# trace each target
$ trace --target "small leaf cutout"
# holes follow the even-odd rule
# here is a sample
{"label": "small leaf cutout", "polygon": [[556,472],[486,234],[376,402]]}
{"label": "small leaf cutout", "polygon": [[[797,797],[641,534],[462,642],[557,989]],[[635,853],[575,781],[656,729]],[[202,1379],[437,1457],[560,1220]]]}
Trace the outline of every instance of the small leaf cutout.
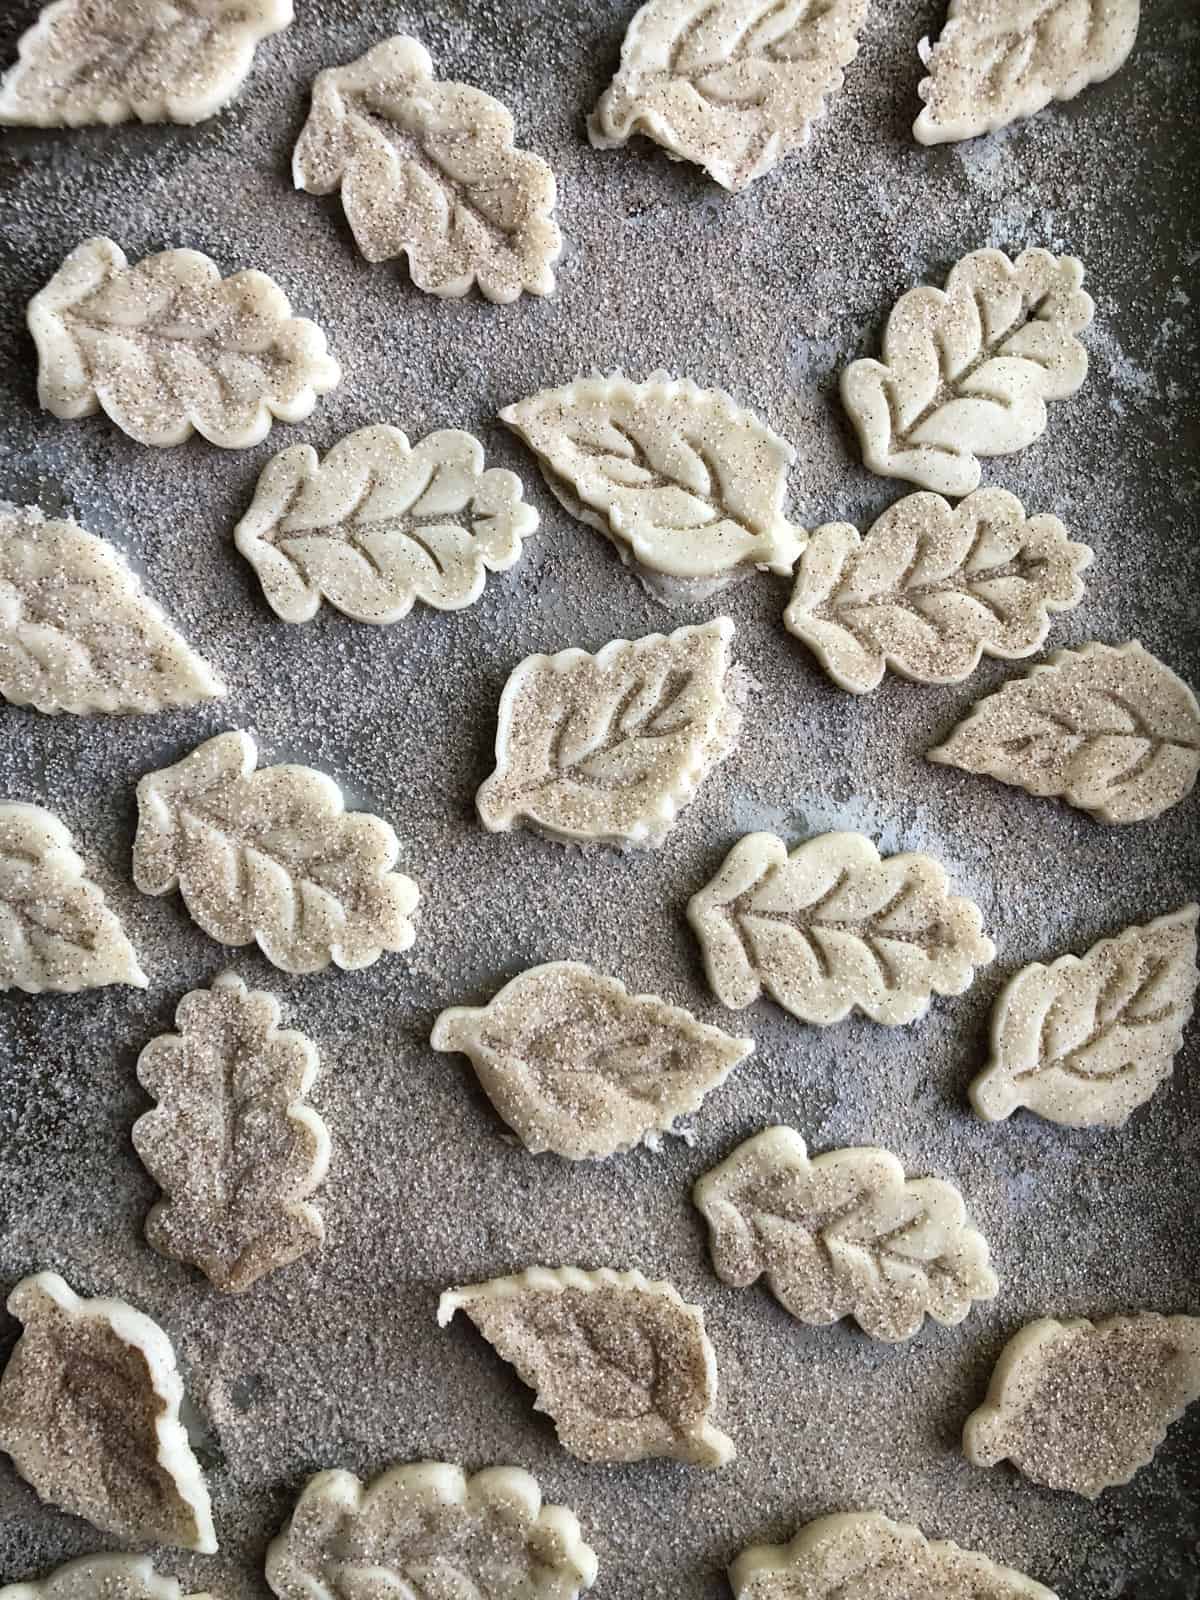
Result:
{"label": "small leaf cutout", "polygon": [[[178,1580],[157,1573],[147,1556],[92,1554],[67,1562],[41,1579],[11,1584],[0,1588],[0,1600],[184,1600]],[[189,1600],[201,1600],[198,1595]]]}

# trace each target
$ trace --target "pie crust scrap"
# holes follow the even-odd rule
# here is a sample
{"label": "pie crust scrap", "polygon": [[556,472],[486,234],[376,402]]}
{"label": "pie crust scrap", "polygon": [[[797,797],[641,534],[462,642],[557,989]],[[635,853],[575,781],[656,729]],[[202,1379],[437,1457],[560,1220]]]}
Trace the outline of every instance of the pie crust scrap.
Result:
{"label": "pie crust scrap", "polygon": [[288,1522],[267,1550],[266,1581],[279,1600],[396,1600],[396,1596],[478,1597],[488,1600],[573,1600],[596,1581],[598,1557],[584,1541],[576,1515],[565,1506],[543,1505],[539,1484],[528,1472],[512,1466],[492,1467],[468,1477],[458,1465],[428,1461],[392,1467],[367,1486],[347,1470],[326,1470],[309,1479]]}
{"label": "pie crust scrap", "polygon": [[722,391],[700,389],[692,381],[661,374],[638,384],[617,373],[607,377],[581,378],[561,389],[542,391],[501,411],[500,418],[534,450],[549,488],[572,515],[607,536],[650,593],[669,605],[708,597],[756,568],[787,575],[804,545],[805,533],[784,517],[788,466],[796,459],[793,447]]}
{"label": "pie crust scrap", "polygon": [[325,1237],[321,1215],[306,1199],[322,1182],[328,1167],[331,1143],[323,1120],[302,1101],[316,1078],[319,1056],[303,1033],[279,1029],[280,1007],[272,995],[251,990],[233,973],[225,973],[207,990],[192,991],[180,1002],[175,1016],[179,1032],[160,1035],[142,1050],[137,1065],[138,1080],[158,1105],[135,1122],[131,1142],[163,1194],[145,1223],[148,1242],[163,1255],[198,1266],[219,1290],[241,1293],[264,1275],[317,1248]]}
{"label": "pie crust scrap", "polygon": [[405,254],[416,287],[440,296],[461,297],[476,283],[487,300],[509,304],[523,293],[549,295],[555,287],[552,266],[561,254],[562,238],[553,217],[557,188],[551,168],[538,155],[515,147],[513,116],[501,102],[471,85],[437,80],[430,55],[415,38],[399,36],[384,40],[352,64],[322,71],[314,82],[311,111],[293,154],[293,175],[297,189],[324,196],[341,189],[343,208],[360,251],[373,262]]}
{"label": "pie crust scrap", "polygon": [[[148,1557],[125,1554],[92,1554],[67,1562],[44,1578],[0,1587],[0,1600],[184,1600],[181,1588],[177,1580],[157,1573]],[[187,1600],[214,1600],[210,1595],[192,1595]]]}
{"label": "pie crust scrap", "polygon": [[116,915],[109,908],[100,889],[86,877],[84,865],[65,826],[47,810],[29,803],[0,802],[0,992],[16,988],[31,994],[50,992],[69,993],[118,983],[146,989],[148,981]]}
{"label": "pie crust scrap", "polygon": [[639,1272],[533,1267],[520,1274],[445,1291],[438,1305],[438,1323],[445,1327],[460,1308],[526,1385],[536,1390],[534,1409],[551,1415],[562,1446],[582,1460],[620,1462],[660,1455],[707,1468],[722,1466],[734,1458],[734,1443],[709,1420],[717,1395],[717,1365],[699,1307],[685,1303],[670,1283],[649,1281]]}
{"label": "pie crust scrap", "polygon": [[992,1466],[1006,1458],[1035,1482],[1095,1499],[1105,1488],[1125,1484],[1146,1464],[1189,1404],[1200,1398],[1200,1318],[1139,1312],[1098,1321],[1040,1319],[1026,1326],[1004,1347],[992,1377],[986,1401],[968,1417],[963,1434],[964,1455],[976,1466]]}
{"label": "pie crust scrap", "polygon": [[846,522],[818,527],[800,558],[792,599],[784,614],[785,627],[812,649],[831,678],[850,693],[866,693],[878,686],[887,667],[916,682],[941,684],[963,681],[985,655],[1010,659],[1031,655],[1042,645],[1050,627],[1050,614],[1074,608],[1085,593],[1079,573],[1092,561],[1092,550],[1069,540],[1065,526],[1054,516],[1026,517],[1021,503],[1004,489],[980,489],[955,506],[928,491],[908,495],[885,511],[864,536]]}
{"label": "pie crust scrap", "polygon": [[1050,1121],[1071,1126],[1119,1126],[1168,1079],[1193,1010],[1197,980],[1197,925],[1200,907],[1194,902],[1144,925],[1128,927],[1117,937],[1100,941],[1081,958],[1066,954],[1047,966],[1036,962],[1020,970],[1002,990],[992,1017],[990,1061],[970,1087],[974,1110],[985,1120],[998,1122],[1023,1105]]}
{"label": "pie crust scrap", "polygon": [[1022,678],[1012,680],[979,702],[942,745],[927,752],[930,761],[989,776],[1038,796],[1058,797],[1107,823],[1119,824],[1152,819],[1188,796],[1200,771],[1200,705],[1190,687],[1135,640],[1115,647],[1095,642],[1057,651]]}
{"label": "pie crust scrap", "polygon": [[108,238],[92,238],[74,249],[52,279],[29,303],[27,321],[39,355],[38,394],[42,407],[63,419],[77,419],[103,410],[120,429],[143,445],[168,446],[182,443],[196,431],[217,446],[240,449],[258,444],[269,434],[274,418],[295,423],[310,415],[319,396],[333,389],[341,378],[340,364],[327,352],[325,336],[313,322],[293,316],[287,297],[273,279],[258,271],[240,271],[223,280],[213,260],[194,249],[167,250],[130,267],[122,250]]}
{"label": "pie crust scrap", "polygon": [[935,45],[923,39],[920,52],[929,72],[917,91],[925,104],[913,127],[915,139],[927,145],[972,138],[1036,114],[1051,102],[1071,100],[1088,85],[1109,78],[1122,66],[1134,46],[1139,22],[1140,0],[1048,0],[950,0],[946,23]]}
{"label": "pie crust scrap", "polygon": [[348,971],[372,964],[385,951],[405,951],[416,938],[411,918],[420,897],[415,882],[394,869],[400,846],[390,825],[370,813],[345,813],[342,793],[332,779],[313,769],[292,763],[255,770],[258,756],[255,740],[243,731],[213,737],[176,764],[145,776],[138,785],[139,820],[133,848],[133,881],[143,893],[160,896],[178,888],[191,916],[210,936],[231,947],[256,942],[272,963],[288,972],[316,972],[332,962]]}
{"label": "pie crust scrap", "polygon": [[674,1130],[676,1119],[698,1110],[702,1101],[753,1049],[753,1040],[734,1038],[652,995],[630,995],[623,984],[583,964],[564,961],[533,967],[507,983],[485,1007],[455,1007],[440,1013],[430,1039],[434,1049],[468,1054],[488,1098],[531,1153],[551,1151],[570,1160],[607,1157]]}
{"label": "pie crust scrap", "polygon": [[496,833],[524,825],[560,842],[652,847],[659,845],[713,768],[731,752],[741,722],[738,681],[729,668],[733,621],[724,618],[635,641],[614,640],[593,656],[579,649],[525,658],[510,676],[500,699],[496,744],[496,768],[477,793],[477,808],[484,827]]}
{"label": "pie crust scrap", "polygon": [[42,1272],[18,1282],[6,1306],[25,1326],[0,1379],[0,1447],[43,1500],[86,1519],[101,1531],[135,1542],[166,1544],[209,1554],[217,1549],[207,1488],[178,1413],[184,1394],[169,1338],[151,1319],[118,1299],[80,1299],[57,1273]]}
{"label": "pie crust scrap", "polygon": [[1093,320],[1093,301],[1081,288],[1084,268],[1075,257],[1057,257],[1042,249],[1025,250],[1014,262],[996,248],[966,254],[951,270],[944,290],[923,286],[905,292],[889,314],[883,340],[883,361],[859,359],[842,371],[842,400],[858,434],[866,466],[878,474],[911,480],[926,489],[958,498],[978,488],[981,468],[978,458],[1013,454],[1039,438],[1047,424],[1046,401],[1068,398],[1080,388],[1088,372],[1087,352],[1077,336]]}
{"label": "pie crust scrap", "polygon": [[812,123],[824,114],[826,97],[841,88],[844,68],[858,54],[858,35],[867,11],[867,0],[656,0],[649,0],[635,15],[625,36],[619,72],[589,120],[590,143],[602,150],[624,145],[633,134],[642,133],[663,147],[671,157],[696,163],[727,190],[740,190],[807,142]]}
{"label": "pie crust scrap", "polygon": [[739,1011],[761,997],[763,989],[801,1021],[824,1025],[841,1021],[856,1008],[875,1021],[889,1026],[911,1022],[925,1014],[932,994],[956,995],[971,985],[973,969],[994,959],[994,945],[982,934],[980,909],[970,900],[951,895],[943,866],[926,854],[908,853],[882,858],[872,843],[859,833],[838,832],[812,838],[789,853],[781,839],[767,833],[748,834],[733,848],[715,878],[689,901],[688,918],[701,943],[709,982],[720,1003]]}
{"label": "pie crust scrap", "polygon": [[257,43],[293,22],[293,0],[59,0],[46,6],[18,43],[19,60],[0,80],[0,125],[71,127],[128,122],[195,124],[216,114],[234,98],[250,71]]}
{"label": "pie crust scrap", "polygon": [[950,1184],[934,1178],[907,1179],[899,1160],[882,1149],[850,1147],[809,1158],[804,1139],[790,1127],[776,1126],[752,1137],[696,1183],[693,1200],[708,1222],[714,1269],[722,1281],[743,1289],[763,1275],[780,1303],[802,1322],[824,1326],[850,1315],[870,1336],[895,1343],[918,1333],[927,1315],[944,1326],[963,1321],[975,1301],[994,1299],[999,1287],[984,1238],[969,1224],[961,1193]]}
{"label": "pie crust scrap", "polygon": [[315,617],[323,598],[351,618],[375,624],[395,623],[407,615],[417,598],[440,610],[458,610],[473,603],[483,592],[486,571],[508,571],[522,555],[522,540],[537,530],[538,514],[524,502],[520,478],[503,468],[484,469],[484,447],[470,434],[455,430],[435,431],[414,447],[398,428],[377,424],[344,437],[321,461],[310,445],[293,446],[271,459],[260,477],[252,505],[234,530],[237,547],[256,570],[269,605],[285,621],[299,623]]}

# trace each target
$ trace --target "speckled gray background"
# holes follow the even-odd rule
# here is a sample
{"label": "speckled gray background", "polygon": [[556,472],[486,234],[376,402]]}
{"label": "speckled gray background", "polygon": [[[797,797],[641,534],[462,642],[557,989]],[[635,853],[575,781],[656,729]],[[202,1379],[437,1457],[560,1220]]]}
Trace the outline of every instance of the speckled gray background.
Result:
{"label": "speckled gray background", "polygon": [[[1081,255],[1098,305],[1089,381],[1030,450],[984,469],[1034,511],[1056,511],[1097,552],[1085,605],[1056,623],[1052,643],[1135,637],[1200,682],[1195,378],[1197,16],[1191,0],[1151,0],[1134,58],[1113,82],[991,139],[929,151],[911,142],[919,38],[939,25],[938,0],[875,0],[858,60],[809,149],[734,199],[647,146],[602,155],[586,146],[582,120],[613,69],[630,4],[615,0],[408,5],[298,2],[296,27],[261,47],[252,80],[231,110],[201,127],[0,133],[2,496],[65,508],[131,552],[151,589],[231,685],[225,704],[154,719],[93,721],[0,711],[0,792],[56,810],[119,911],[151,977],[150,990],[0,1000],[0,1280],[54,1266],[81,1292],[121,1294],[162,1322],[179,1350],[223,1545],[211,1560],[159,1553],[162,1567],[228,1600],[262,1593],[261,1553],[308,1473],[337,1463],[365,1475],[414,1456],[524,1464],[578,1513],[600,1556],[603,1600],[718,1600],[730,1556],[827,1510],[875,1506],[1021,1567],[1073,1600],[1194,1600],[1200,1593],[1200,1411],[1175,1428],[1150,1469],[1093,1505],[964,1462],[956,1438],[1005,1339],[1030,1316],[1139,1307],[1200,1313],[1200,1029],[1166,1088],[1120,1132],[1067,1132],[1024,1116],[994,1128],[972,1120],[963,1090],[982,1059],[989,1006],[1006,974],[1179,905],[1200,882],[1197,801],[1125,831],[922,759],[969,703],[1013,670],[991,662],[959,688],[925,689],[893,679],[860,701],[837,691],[779,623],[787,585],[757,577],[726,598],[673,615],[650,603],[601,541],[555,504],[494,414],[501,404],[595,366],[644,375],[661,366],[727,387],[798,445],[790,492],[796,520],[869,519],[905,491],[862,470],[835,399],[837,369],[875,344],[894,297],[979,245],[1043,245]],[[1000,953],[970,991],[908,1029],[804,1029],[765,1001],[737,1019],[759,1050],[696,1118],[694,1141],[580,1168],[512,1148],[463,1061],[426,1049],[432,1016],[448,1002],[483,1002],[504,978],[537,960],[574,956],[727,1022],[705,990],[682,908],[743,830],[774,827],[792,841],[834,825],[863,828],[884,848],[928,847],[981,904]],[[423,297],[395,265],[368,266],[355,252],[337,203],[292,193],[288,165],[314,72],[405,29],[421,35],[444,75],[467,77],[512,105],[521,138],[555,165],[566,248],[555,298],[507,308]],[[129,442],[102,418],[72,424],[39,414],[22,306],[73,245],[107,232],[134,258],[176,244],[207,250],[225,269],[264,267],[327,332],[347,376],[308,421],[240,454],[196,442],[164,453]],[[425,897],[417,946],[359,973],[285,977],[251,951],[224,952],[190,923],[177,898],[141,898],[128,882],[136,778],[228,726],[253,730],[266,760],[305,759],[394,824]],[[228,966],[281,996],[289,1020],[319,1043],[323,1071],[313,1097],[334,1138],[323,1252],[230,1300],[147,1248],[139,1230],[154,1191],[128,1143],[143,1097],[133,1063],[185,992]],[[656,856],[572,853],[526,835],[487,836],[473,819],[502,681],[524,653],[645,633],[727,609],[738,622],[737,655],[759,681],[741,745]],[[275,620],[230,537],[268,455],[300,439],[324,449],[354,427],[385,419],[417,436],[441,426],[474,428],[494,461],[519,469],[545,520],[522,562],[470,610],[373,630],[328,611],[303,628]],[[793,1323],[763,1290],[724,1290],[712,1276],[689,1184],[739,1140],[770,1121],[792,1121],[817,1149],[871,1141],[960,1184],[992,1247],[1004,1289],[954,1331],[931,1326],[903,1348]],[[440,1334],[432,1315],[440,1288],[537,1261],[644,1268],[704,1304],[722,1375],[719,1414],[740,1455],[719,1475],[665,1463],[589,1468],[562,1452],[525,1392],[465,1323]],[[106,1543],[84,1524],[41,1507],[4,1460],[0,1465],[0,1582]],[[0,5],[4,55],[36,8]]]}

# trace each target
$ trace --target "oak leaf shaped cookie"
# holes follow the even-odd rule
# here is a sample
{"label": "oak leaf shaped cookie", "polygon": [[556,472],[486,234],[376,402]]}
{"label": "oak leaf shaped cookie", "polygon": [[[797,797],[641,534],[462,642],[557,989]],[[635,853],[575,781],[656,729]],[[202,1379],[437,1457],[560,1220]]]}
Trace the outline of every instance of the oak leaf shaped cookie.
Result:
{"label": "oak leaf shaped cookie", "polygon": [[919,1332],[926,1315],[942,1325],[956,1325],[968,1314],[974,1301],[992,1299],[999,1290],[984,1238],[969,1224],[960,1191],[934,1178],[907,1179],[897,1158],[878,1148],[838,1149],[810,1159],[803,1138],[790,1128],[777,1125],[748,1140],[695,1184],[694,1201],[709,1225],[714,1269],[722,1281],[743,1289],[765,1274],[773,1293],[794,1316],[806,1323],[823,1326],[850,1315],[870,1336],[895,1343]]}
{"label": "oak leaf shaped cookie", "polygon": [[650,0],[634,16],[624,40],[619,71],[589,120],[590,143],[603,150],[625,144],[635,132],[647,135],[675,158],[696,163],[728,191],[740,190],[808,141],[811,123],[823,116],[825,98],[842,87],[843,69],[858,53],[858,33],[867,12],[867,0]]}
{"label": "oak leaf shaped cookie", "polygon": [[1139,1312],[1098,1321],[1040,1319],[1026,1326],[1007,1343],[995,1367],[985,1402],[967,1418],[963,1435],[963,1453],[976,1466],[992,1466],[1006,1458],[1034,1481],[1094,1499],[1106,1488],[1127,1483],[1152,1457],[1168,1428],[1200,1394],[1200,1318]]}
{"label": "oak leaf shaped cookie", "polygon": [[468,1054],[488,1098],[533,1154],[552,1151],[571,1160],[606,1157],[673,1130],[674,1120],[697,1110],[703,1100],[753,1049],[753,1040],[733,1038],[652,995],[630,995],[623,984],[580,963],[556,962],[531,968],[506,984],[486,1007],[457,1007],[441,1012],[430,1039],[434,1049]]}
{"label": "oak leaf shaped cookie", "polygon": [[394,623],[406,616],[417,598],[442,611],[471,605],[483,591],[486,571],[507,571],[521,556],[522,540],[537,529],[538,514],[522,501],[522,484],[514,473],[498,468],[484,470],[484,449],[472,435],[455,430],[434,432],[413,448],[400,430],[381,425],[364,428],[342,439],[321,461],[310,445],[293,446],[271,459],[260,477],[252,505],[234,530],[237,547],[255,568],[270,606],[285,622],[305,622],[316,614],[323,598],[350,617],[374,624]]}
{"label": "oak leaf shaped cookie", "polygon": [[249,733],[230,732],[208,740],[176,764],[145,776],[137,787],[139,818],[133,853],[133,881],[142,892],[160,896],[178,887],[191,916],[212,937],[232,947],[256,942],[272,963],[288,972],[318,971],[332,961],[347,971],[370,965],[385,951],[406,951],[416,938],[411,919],[419,898],[416,884],[394,869],[400,845],[389,824],[369,813],[346,813],[341,792],[331,779],[314,769],[289,763],[256,771],[257,747]]}
{"label": "oak leaf shaped cookie", "polygon": [[1088,85],[1111,77],[1125,62],[1135,43],[1139,20],[1140,0],[967,0],[950,0],[946,23],[932,50],[924,40],[921,52],[930,72],[917,89],[925,104],[913,127],[915,139],[927,145],[971,138],[1036,114],[1053,100],[1071,100]]}
{"label": "oak leaf shaped cookie", "polygon": [[68,520],[47,520],[38,508],[0,504],[0,697],[45,713],[156,712],[225,696],[225,687],[206,662],[191,649],[141,587],[137,577],[114,547]]}
{"label": "oak leaf shaped cookie", "polygon": [[1018,972],[1002,990],[992,1017],[990,1062],[969,1088],[974,1109],[987,1121],[1001,1120],[1023,1105],[1050,1121],[1071,1126],[1120,1126],[1169,1077],[1193,1008],[1197,980],[1197,924],[1200,908],[1194,903],[1096,944],[1081,958],[1066,954],[1048,966],[1035,962]]}
{"label": "oak leaf shaped cookie", "polygon": [[[147,1557],[124,1554],[92,1554],[67,1562],[42,1579],[16,1583],[0,1587],[0,1600],[183,1600],[181,1586],[176,1580],[158,1573]],[[209,1595],[191,1595],[186,1600],[213,1600]]]}
{"label": "oak leaf shaped cookie", "polygon": [[145,1223],[148,1242],[163,1255],[197,1265],[218,1289],[240,1293],[266,1273],[293,1261],[320,1245],[325,1232],[320,1214],[306,1200],[326,1176],[330,1146],[325,1122],[302,1102],[317,1075],[317,1050],[302,1033],[279,1029],[280,1007],[271,994],[249,990],[233,973],[225,973],[207,990],[191,991],[175,1012],[179,1032],[160,1035],[142,1050],[136,1067],[140,1083],[158,1104],[134,1123],[131,1142],[163,1194]]}
{"label": "oak leaf shaped cookie", "polygon": [[1200,705],[1190,687],[1135,640],[1116,647],[1094,642],[1056,652],[1022,678],[1012,680],[979,702],[942,745],[927,752],[931,761],[987,775],[1036,795],[1058,797],[1107,823],[1127,823],[1154,818],[1189,795],[1200,771]]}
{"label": "oak leaf shaped cookie", "polygon": [[833,1600],[884,1600],[884,1596],[925,1600],[1057,1600],[1052,1591],[1020,1573],[948,1541],[928,1541],[917,1526],[897,1523],[877,1512],[850,1512],[821,1517],[802,1528],[789,1544],[751,1547],[741,1554],[728,1571],[736,1600]]}
{"label": "oak leaf shaped cookie", "polygon": [[39,355],[38,395],[43,408],[66,420],[89,416],[102,409],[122,431],[143,444],[166,447],[186,441],[194,431],[223,448],[246,448],[264,440],[275,418],[296,423],[311,414],[318,396],[336,387],[342,371],[313,322],[292,316],[289,301],[275,281],[260,271],[240,271],[223,280],[213,260],[192,249],[167,250],[130,267],[122,250],[107,238],[93,238],[76,247],[47,285],[28,303],[27,322]]}
{"label": "oak leaf shaped cookie", "polygon": [[44,808],[24,803],[0,803],[0,992],[15,988],[30,993],[69,992],[121,983],[145,989],[149,983],[116,915],[109,908],[100,889],[84,875],[84,865],[65,826]]}
{"label": "oak leaf shaped cookie", "polygon": [[983,654],[1010,659],[1031,654],[1043,643],[1050,626],[1050,613],[1071,609],[1084,595],[1079,573],[1091,562],[1092,550],[1069,540],[1063,524],[1053,516],[1026,517],[1020,502],[1005,490],[980,489],[954,507],[933,493],[911,494],[888,509],[864,536],[847,523],[823,525],[813,533],[799,563],[791,602],[783,615],[786,627],[812,649],[833,681],[854,694],[876,689],[888,667],[915,681],[941,684],[961,681],[977,667]]}
{"label": "oak leaf shaped cookie", "polygon": [[699,1308],[684,1302],[670,1283],[648,1281],[641,1273],[534,1267],[521,1274],[445,1291],[438,1305],[438,1323],[444,1327],[461,1308],[487,1340],[536,1394],[534,1408],[552,1416],[562,1446],[583,1460],[616,1462],[663,1456],[706,1467],[719,1467],[734,1458],[734,1443],[709,1420],[717,1390],[716,1361]]}
{"label": "oak leaf shaped cookie", "polygon": [[43,1500],[86,1519],[101,1531],[134,1541],[167,1544],[211,1554],[217,1549],[207,1489],[178,1413],[184,1394],[170,1340],[150,1318],[117,1299],[80,1299],[56,1273],[42,1272],[18,1282],[6,1306],[25,1326],[0,1380],[0,1446]]}
{"label": "oak leaf shaped cookie", "polygon": [[856,1007],[876,1022],[893,1025],[911,1022],[925,1014],[932,994],[960,994],[972,981],[974,967],[992,961],[995,947],[982,933],[980,911],[972,901],[950,894],[945,871],[932,857],[910,852],[882,859],[870,840],[856,833],[830,833],[808,840],[790,853],[774,834],[757,833],[745,836],[729,854],[715,878],[689,901],[688,917],[701,943],[710,986],[722,1004],[739,1011],[760,997],[763,989],[801,1021],[825,1025],[842,1020]]}
{"label": "oak leaf shaped cookie", "polygon": [[347,1470],[326,1470],[309,1479],[285,1528],[267,1548],[266,1581],[280,1600],[396,1600],[396,1596],[478,1597],[490,1600],[573,1600],[594,1583],[598,1568],[596,1555],[584,1541],[575,1513],[560,1505],[543,1506],[539,1485],[528,1472],[512,1466],[490,1468],[467,1477],[458,1465],[429,1461],[391,1467],[366,1487]]}
{"label": "oak leaf shaped cookie", "polygon": [[736,684],[730,685],[729,645],[735,628],[727,617],[634,641],[614,640],[593,656],[577,649],[526,658],[512,673],[501,696],[496,741],[496,769],[477,792],[477,808],[484,826],[494,833],[525,825],[557,841],[653,847],[660,843],[710,771],[730,753],[740,724]]}
{"label": "oak leaf shaped cookie", "polygon": [[553,172],[540,157],[514,146],[514,120],[505,105],[471,85],[436,80],[431,56],[415,38],[400,35],[386,40],[349,65],[323,70],[315,80],[310,114],[293,153],[295,187],[324,196],[341,188],[343,209],[360,250],[372,262],[406,254],[413,283],[426,292],[453,297],[465,295],[476,282],[487,300],[508,304],[525,292],[547,296],[554,288],[552,265],[561,254],[561,236],[552,216],[557,194]]}
{"label": "oak leaf shaped cookie", "polygon": [[859,359],[843,370],[840,383],[843,402],[857,432],[866,466],[880,475],[908,479],[929,490],[956,497],[971,493],[980,483],[980,458],[1014,453],[1037,439],[1047,427],[1046,401],[1067,398],[1079,389],[1087,374],[1088,355],[1076,335],[1092,321],[1094,302],[1081,288],[1084,267],[1075,257],[1056,257],[1041,248],[1024,251],[1014,262],[996,248],[966,254],[951,270],[943,290],[922,286],[904,293],[889,315],[883,339],[883,361]]}
{"label": "oak leaf shaped cookie", "polygon": [[558,390],[544,390],[501,411],[500,416],[535,452],[548,486],[570,513],[607,536],[650,593],[669,604],[707,597],[755,568],[789,574],[806,536],[783,516],[787,471],[796,454],[790,445],[722,391],[699,389],[692,381],[659,376],[640,384],[618,375],[580,379]]}

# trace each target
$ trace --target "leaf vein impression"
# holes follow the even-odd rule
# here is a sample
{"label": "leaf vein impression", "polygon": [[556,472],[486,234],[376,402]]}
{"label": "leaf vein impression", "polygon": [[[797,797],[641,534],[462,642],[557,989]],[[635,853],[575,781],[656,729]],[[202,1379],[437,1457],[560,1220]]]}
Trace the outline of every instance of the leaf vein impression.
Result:
{"label": "leaf vein impression", "polygon": [[[1106,1041],[1120,1027],[1132,1028],[1153,1027],[1165,1021],[1178,1010],[1178,1006],[1169,1004],[1143,1016],[1130,1018],[1129,1014],[1139,1001],[1170,968],[1170,959],[1163,957],[1154,963],[1134,991],[1114,1015],[1102,1022],[1097,1021],[1086,1038],[1058,1056],[1051,1056],[1049,1044],[1050,1019],[1056,1002],[1047,1007],[1039,1030],[1038,1059],[1034,1066],[1013,1074],[1013,1082],[1021,1082],[1054,1070],[1088,1082],[1098,1079],[1113,1081],[1136,1068],[1136,1061],[1125,1063],[1117,1073],[1089,1073],[1077,1062],[1080,1056]],[[1098,1014],[1103,998],[1103,993],[1095,1006]]]}
{"label": "leaf vein impression", "polygon": [[[642,445],[628,429],[614,419],[609,419],[609,426],[629,446],[630,456],[618,456],[648,473],[649,481],[635,486],[638,490],[676,489],[705,504],[718,520],[728,521],[751,538],[759,538],[758,531],[733,513],[717,492],[721,486],[720,470],[707,446],[684,434],[681,440],[699,459],[708,477],[707,489],[700,490],[668,477],[652,465]],[[601,459],[614,456],[615,452],[607,448],[567,435],[568,442],[583,455]],[[682,529],[685,534],[694,530]]]}
{"label": "leaf vein impression", "polygon": [[624,726],[628,713],[645,686],[636,681],[626,689],[614,707],[601,740],[587,749],[572,763],[564,759],[563,748],[572,718],[570,709],[556,728],[550,751],[550,773],[536,788],[551,787],[565,777],[571,782],[603,790],[611,790],[627,786],[619,774],[605,778],[594,774],[580,773],[576,770],[582,763],[610,754],[634,740],[660,740],[671,739],[691,728],[694,721],[693,717],[650,732],[653,724],[675,705],[691,684],[691,675],[667,673],[653,704],[632,729]]}

